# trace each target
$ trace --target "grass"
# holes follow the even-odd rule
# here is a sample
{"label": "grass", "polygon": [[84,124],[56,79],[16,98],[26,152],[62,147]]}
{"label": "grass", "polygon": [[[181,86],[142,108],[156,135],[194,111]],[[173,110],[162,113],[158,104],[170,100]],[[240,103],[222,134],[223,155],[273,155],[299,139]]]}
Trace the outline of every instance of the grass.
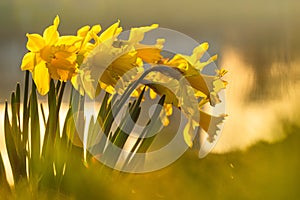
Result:
{"label": "grass", "polygon": [[[0,199],[120,199],[124,200],[153,199],[273,199],[297,199],[300,194],[298,189],[300,173],[299,147],[300,143],[300,126],[295,123],[284,121],[287,138],[274,144],[260,143],[243,152],[239,151],[223,154],[211,154],[203,159],[198,159],[195,152],[189,150],[179,159],[171,165],[158,171],[142,174],[132,174],[116,171],[105,166],[88,154],[84,162],[83,148],[75,146],[71,142],[74,138],[76,120],[83,120],[78,116],[74,115],[74,110],[70,107],[63,127],[59,127],[57,120],[64,88],[63,84],[51,82],[50,94],[48,101],[49,116],[43,116],[42,120],[36,114],[38,110],[38,101],[34,84],[32,84],[31,94],[28,93],[28,73],[26,73],[24,95],[21,96],[20,85],[17,85],[16,91],[11,95],[10,111],[7,103],[5,114],[5,131],[6,145],[14,176],[15,187],[9,187],[5,174],[2,158],[0,155]],[[96,120],[107,129],[104,134],[111,134],[110,125],[114,120],[110,113],[110,105],[107,101],[109,97],[107,93],[103,106],[100,109]],[[135,120],[139,117],[142,93],[139,99],[132,101],[128,109],[131,116]],[[127,138],[120,129],[116,129],[115,136],[110,139],[122,148]],[[80,111],[83,99],[76,91],[71,97],[72,106],[77,106]],[[43,148],[40,148],[40,131],[37,125],[45,123],[45,139],[43,143]],[[151,144],[153,137],[149,140],[139,141],[142,145],[138,151],[145,152]],[[96,130],[95,124],[89,123],[91,133]],[[22,99],[24,103],[23,113],[19,112]],[[19,120],[23,114],[23,127]],[[157,110],[153,113],[158,116],[161,110]],[[164,95],[160,100],[161,105],[164,101]],[[145,135],[151,130],[145,129]],[[126,119],[120,126],[126,124]],[[30,145],[27,143],[30,137]],[[62,130],[62,135],[58,134]]]}
{"label": "grass", "polygon": [[[239,199],[243,200],[250,199],[297,199],[300,194],[298,187],[300,183],[300,174],[299,170],[300,166],[299,154],[300,136],[300,126],[295,124],[286,124],[286,132],[288,136],[285,140],[273,144],[259,143],[251,148],[244,152],[234,152],[221,155],[215,154],[211,154],[200,160],[195,156],[195,152],[191,151],[187,151],[180,159],[170,166],[158,171],[146,174],[130,174],[117,172],[105,167],[94,159],[88,168],[84,166],[80,157],[76,156],[76,150],[74,150],[74,156],[70,157],[72,165],[67,168],[66,173],[61,184],[60,191],[55,190],[55,186],[50,182],[38,191],[40,199],[51,199],[54,197],[60,199],[123,199],[121,200],[156,199]],[[27,187],[23,187],[23,191],[19,189],[18,194],[11,195],[25,198],[30,191]],[[1,192],[0,199],[7,199],[7,196],[2,196],[4,192]]]}
{"label": "grass", "polygon": [[100,168],[99,164],[94,165],[88,169],[84,169],[75,175],[72,171],[78,171],[76,166],[71,167],[65,177],[64,189],[70,197],[77,199],[129,199],[133,200],[138,199],[212,199],[239,199],[243,200],[250,199],[297,199],[300,194],[298,187],[300,183],[300,174],[299,170],[300,166],[299,154],[300,136],[300,126],[293,124],[287,124],[286,130],[288,137],[284,140],[274,144],[260,143],[256,145],[244,152],[234,152],[221,155],[211,154],[200,160],[196,157],[194,151],[189,151],[172,165],[168,167],[158,171],[146,174],[133,174],[119,173],[106,168]]}

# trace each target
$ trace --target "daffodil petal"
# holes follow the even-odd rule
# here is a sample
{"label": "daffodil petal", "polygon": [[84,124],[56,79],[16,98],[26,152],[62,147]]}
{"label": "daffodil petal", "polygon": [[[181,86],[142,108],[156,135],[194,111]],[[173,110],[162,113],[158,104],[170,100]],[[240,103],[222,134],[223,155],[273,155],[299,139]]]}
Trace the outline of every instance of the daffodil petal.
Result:
{"label": "daffodil petal", "polygon": [[195,61],[199,60],[208,49],[209,48],[209,44],[206,42],[205,42],[201,44],[195,48],[194,48],[192,56],[195,60],[193,61]]}
{"label": "daffodil petal", "polygon": [[143,40],[144,36],[145,33],[157,28],[158,26],[158,24],[153,24],[150,26],[140,27],[136,28],[132,28],[130,32],[129,41],[135,43],[137,43]]}
{"label": "daffodil petal", "polygon": [[142,49],[138,49],[137,52],[137,56],[141,58],[144,61],[148,63],[157,63],[161,58],[162,60],[162,55],[160,54],[161,50],[162,49],[154,48],[144,48]]}
{"label": "daffodil petal", "polygon": [[57,15],[54,20],[53,23],[54,26],[57,27],[58,27],[58,26],[60,22],[59,16]]}
{"label": "daffodil petal", "polygon": [[95,25],[91,28],[88,26],[86,26],[80,29],[77,33],[77,35],[80,35],[82,39],[81,46],[81,51],[83,51],[87,50],[91,43],[90,44],[91,39],[95,39],[94,40],[96,44],[98,41],[98,35],[97,35],[101,30],[101,26],[99,25]]}
{"label": "daffodil petal", "polygon": [[76,36],[61,36],[61,38],[60,36],[56,45],[64,45],[71,46],[78,42],[80,42],[82,39],[80,37]]}
{"label": "daffodil petal", "polygon": [[45,30],[43,34],[43,36],[47,45],[53,45],[57,42],[59,38],[59,34],[57,30],[57,26],[56,28],[53,24],[52,26],[50,26],[47,28]]}
{"label": "daffodil petal", "polygon": [[167,65],[178,68],[180,71],[184,72],[188,70],[189,68],[190,63],[189,63],[187,58],[186,57],[186,56],[180,54],[176,54],[172,59],[166,62]]}
{"label": "daffodil petal", "polygon": [[118,19],[118,21],[105,30],[100,36],[99,38],[100,42],[102,42],[110,39],[113,38],[113,37],[118,35],[122,30],[121,26],[120,28],[119,26],[120,22]]}
{"label": "daffodil petal", "polygon": [[220,90],[225,89],[227,84],[228,84],[227,81],[225,81],[221,79],[218,79],[213,82],[214,90],[217,94]]}
{"label": "daffodil petal", "polygon": [[[207,96],[209,96],[209,93],[212,89],[212,83],[214,77],[213,77],[210,79],[209,80],[210,76],[209,77],[204,75],[205,76],[199,74],[195,76],[187,76],[186,78],[190,84],[193,88],[199,91]],[[210,81],[212,82],[208,82],[209,81]]]}
{"label": "daffodil petal", "polygon": [[43,48],[45,47],[45,41],[41,35],[37,34],[26,34],[26,35],[28,39],[27,45],[26,46],[29,51],[34,52],[38,52]]}
{"label": "daffodil petal", "polygon": [[203,68],[216,60],[217,60],[218,56],[216,55],[215,55],[211,57],[206,61],[204,62],[200,62],[198,61],[194,66],[197,70],[202,71]]}
{"label": "daffodil petal", "polygon": [[190,119],[189,122],[186,124],[183,132],[184,140],[189,147],[191,148],[193,145],[193,138],[194,132],[191,121]]}
{"label": "daffodil petal", "polygon": [[168,126],[170,122],[169,118],[165,115],[161,118],[162,122],[162,123],[164,127]]}
{"label": "daffodil petal", "polygon": [[151,99],[155,99],[157,96],[157,94],[154,90],[150,88],[149,93],[149,95]]}
{"label": "daffodil petal", "polygon": [[172,104],[165,104],[164,107],[166,112],[166,116],[171,116],[173,112],[173,108]]}
{"label": "daffodil petal", "polygon": [[96,92],[95,83],[94,85],[94,80],[92,79],[90,74],[91,72],[89,69],[85,68],[81,69],[79,69],[77,74],[76,75],[72,77],[71,82],[75,89],[79,91],[81,95],[84,95],[86,93],[91,99],[95,98]]}
{"label": "daffodil petal", "polygon": [[44,95],[48,93],[50,86],[50,78],[47,67],[45,62],[40,62],[40,63],[36,65],[32,73],[32,76],[37,88],[38,92],[42,95]]}
{"label": "daffodil petal", "polygon": [[73,86],[80,94],[81,95],[83,96],[84,95],[84,91],[83,87],[80,87],[81,83],[80,80],[80,76],[81,75],[77,74],[71,78],[71,82]]}
{"label": "daffodil petal", "polygon": [[35,61],[35,53],[29,52],[25,54],[23,58],[21,66],[21,70],[27,70],[32,71],[34,69]]}
{"label": "daffodil petal", "polygon": [[101,27],[98,23],[97,25],[95,25],[91,28],[91,32],[96,33],[94,34],[98,34],[101,30]]}
{"label": "daffodil petal", "polygon": [[199,124],[200,126],[208,135],[209,136],[208,139],[210,142],[213,142],[215,138],[214,138],[217,134],[217,132],[221,129],[217,126],[220,124],[221,124],[227,115],[226,114],[222,114],[218,116],[213,116],[207,113],[200,111],[200,120]]}
{"label": "daffodil petal", "polygon": [[60,59],[54,59],[48,64],[48,68],[51,78],[58,80],[66,81],[71,79],[73,75],[75,75],[76,68],[76,64],[74,63],[72,63],[66,59],[62,58],[58,58]]}
{"label": "daffodil petal", "polygon": [[79,29],[78,28],[77,35],[77,36],[81,37],[85,37],[89,31],[90,30],[90,26],[86,25],[87,26],[84,26]]}
{"label": "daffodil petal", "polygon": [[43,36],[47,45],[54,45],[57,41],[59,37],[59,34],[57,30],[59,23],[59,18],[57,15],[53,22],[53,25],[52,25],[45,29],[44,34],[43,32]]}

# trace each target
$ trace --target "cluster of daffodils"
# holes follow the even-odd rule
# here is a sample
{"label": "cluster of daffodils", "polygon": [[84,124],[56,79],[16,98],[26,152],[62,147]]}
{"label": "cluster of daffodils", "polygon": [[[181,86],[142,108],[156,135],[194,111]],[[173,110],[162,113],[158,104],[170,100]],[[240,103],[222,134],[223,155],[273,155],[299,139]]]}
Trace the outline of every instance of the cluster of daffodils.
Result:
{"label": "cluster of daffodils", "polygon": [[[23,70],[29,70],[32,74],[33,79],[37,87],[38,92],[43,96],[49,92],[50,79],[58,80],[66,82],[70,80],[75,88],[79,89],[78,82],[79,76],[82,75],[88,76],[88,73],[83,74],[80,67],[84,60],[93,50],[97,46],[102,43],[107,43],[117,37],[122,31],[122,27],[119,27],[120,22],[119,21],[112,25],[100,34],[101,30],[101,25],[94,25],[93,27],[85,26],[79,29],[76,36],[70,35],[61,36],[57,30],[60,22],[58,15],[54,20],[52,25],[44,30],[43,35],[35,34],[27,34],[28,41],[26,46],[29,51],[23,58],[21,68]],[[161,58],[158,49],[149,49],[145,51],[131,51],[114,61],[110,66],[111,71],[117,74],[117,78],[123,75],[127,70],[141,65],[141,59],[148,61],[155,62]],[[143,33],[158,27],[155,25],[133,29],[133,34],[137,34],[137,36],[132,36],[130,41],[137,44],[140,41],[138,37],[139,32]],[[103,76],[101,84],[104,87],[109,91],[112,91],[110,86],[114,85],[116,76],[113,77],[111,74],[105,74],[108,76]]]}
{"label": "cluster of daffodils", "polygon": [[[77,35],[72,35],[60,36],[58,31],[59,21],[58,15],[54,20],[52,25],[45,29],[43,35],[35,34],[27,34],[28,41],[27,48],[29,51],[24,57],[21,66],[21,70],[28,70],[32,73],[32,77],[40,94],[44,95],[48,93],[51,79],[65,82],[70,81],[75,89],[77,89],[82,95],[86,94],[94,99],[96,90],[95,86],[112,94],[116,92],[115,87],[119,80],[130,74],[129,79],[136,80],[145,70],[143,67],[146,63],[153,67],[160,65],[166,66],[177,71],[182,77],[176,78],[155,70],[147,75],[144,79],[143,87],[146,85],[149,89],[150,98],[154,98],[158,95],[166,95],[165,106],[165,111],[162,118],[165,126],[169,125],[168,118],[172,113],[172,108],[175,107],[182,109],[189,100],[187,95],[183,95],[183,98],[178,98],[174,91],[180,91],[182,83],[180,78],[183,78],[189,82],[189,89],[185,92],[193,95],[197,101],[197,106],[200,116],[193,118],[194,112],[188,108],[182,111],[193,117],[184,130],[185,142],[192,147],[192,133],[195,128],[199,126],[208,133],[209,141],[213,140],[218,128],[217,125],[223,120],[224,115],[215,117],[202,111],[203,106],[208,103],[212,106],[220,103],[219,92],[226,87],[227,81],[221,80],[226,70],[217,70],[214,76],[209,76],[201,73],[205,67],[216,60],[218,56],[213,56],[203,62],[200,60],[209,47],[207,43],[203,43],[194,49],[192,55],[185,55],[177,54],[170,58],[164,58],[161,53],[165,39],[158,39],[155,45],[145,45],[140,43],[143,39],[145,33],[158,27],[157,24],[131,29],[128,40],[117,39],[123,28],[119,27],[120,21],[117,22],[101,33],[101,25],[89,26],[84,26],[77,31]],[[92,68],[100,68],[104,66],[105,70],[101,73],[101,77],[93,77],[94,73]],[[142,90],[141,85],[134,90],[133,95],[138,95]],[[174,86],[174,90],[170,91],[171,90],[163,86],[166,83]],[[84,63],[88,60],[95,63]]]}

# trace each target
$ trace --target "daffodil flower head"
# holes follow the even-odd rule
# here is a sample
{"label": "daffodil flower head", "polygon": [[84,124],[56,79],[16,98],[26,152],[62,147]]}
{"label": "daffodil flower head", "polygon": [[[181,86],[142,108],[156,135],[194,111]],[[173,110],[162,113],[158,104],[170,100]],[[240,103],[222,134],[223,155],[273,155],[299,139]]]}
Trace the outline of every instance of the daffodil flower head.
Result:
{"label": "daffodil flower head", "polygon": [[[217,55],[210,57],[206,60],[201,59],[209,47],[208,43],[202,43],[194,49],[192,55],[175,54],[171,59],[161,59],[162,65],[168,66],[176,70],[181,74],[181,78],[177,78],[156,72],[148,75],[146,78],[149,82],[148,86],[151,88],[149,94],[151,98],[155,98],[156,94],[161,95],[166,94],[165,105],[173,105],[182,111],[189,120],[183,132],[185,141],[188,146],[192,146],[193,142],[194,133],[197,127],[201,127],[208,135],[208,141],[213,142],[219,129],[218,126],[224,119],[226,115],[214,116],[203,111],[204,106],[209,102],[212,107],[221,102],[219,95],[219,92],[226,87],[227,82],[221,79],[226,73],[227,71],[223,69],[216,71],[215,75],[208,75],[202,72],[204,68],[217,59]],[[168,116],[164,113],[168,113],[166,109],[161,116],[162,121],[164,125],[168,125],[169,121]],[[198,104],[197,113],[194,108],[189,105],[194,105]],[[197,102],[191,102],[193,95]],[[187,85],[182,82],[182,80],[186,80],[189,84]],[[168,87],[163,87],[167,83]],[[180,93],[174,93],[174,91],[178,91]]]}
{"label": "daffodil flower head", "polygon": [[[162,57],[160,53],[164,40],[158,39],[156,45],[146,45],[140,44],[144,37],[145,33],[159,27],[156,23],[150,26],[132,28],[128,40],[121,40],[116,37],[122,32],[119,19],[118,21],[105,30],[98,37],[97,34],[100,28],[93,28],[97,31],[94,31],[88,27],[83,27],[77,32],[77,36],[84,38],[83,41],[88,41],[92,38],[95,43],[83,42],[80,46],[79,54],[83,59],[82,65],[79,67],[79,71],[93,71],[93,73],[88,72],[91,76],[88,80],[82,76],[77,75],[72,78],[72,82],[75,88],[80,90],[81,94],[87,93],[91,98],[95,98],[95,94],[93,94],[98,86],[102,89],[111,94],[116,92],[115,87],[117,83],[122,77],[122,82],[126,81],[126,77],[130,77],[131,79],[143,71],[142,66],[146,63],[157,63]],[[132,95],[138,95],[138,89]]]}
{"label": "daffodil flower head", "polygon": [[59,25],[59,18],[57,15],[54,20],[52,25],[45,29],[42,36],[38,34],[26,34],[28,41],[26,46],[29,51],[23,58],[21,66],[21,70],[29,70],[32,74],[33,79],[37,87],[38,92],[42,95],[44,95],[48,93],[50,86],[50,79],[58,80],[63,81],[67,81],[71,79],[75,74],[78,66],[76,62],[77,56],[77,49],[75,43],[79,42],[81,38],[74,36],[62,36],[61,38],[57,29]]}

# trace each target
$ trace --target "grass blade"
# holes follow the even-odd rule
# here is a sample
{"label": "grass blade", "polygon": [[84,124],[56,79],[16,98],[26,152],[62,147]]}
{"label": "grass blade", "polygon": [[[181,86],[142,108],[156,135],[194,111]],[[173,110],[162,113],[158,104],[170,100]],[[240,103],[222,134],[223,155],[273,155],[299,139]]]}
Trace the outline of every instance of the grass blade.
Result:
{"label": "grass blade", "polygon": [[14,178],[14,182],[17,183],[20,178],[20,171],[19,166],[20,168],[19,158],[17,152],[15,143],[13,137],[12,129],[9,118],[8,113],[8,105],[6,101],[5,104],[5,109],[4,128],[5,137],[6,147],[7,151],[11,166]]}
{"label": "grass blade", "polygon": [[24,97],[23,95],[23,133],[22,131],[23,139],[23,144],[26,145],[28,141],[28,126],[29,122],[28,101],[29,101],[28,98],[29,79],[29,71],[26,71],[25,76]]}
{"label": "grass blade", "polygon": [[0,193],[2,193],[10,191],[10,187],[8,183],[6,175],[3,161],[1,153],[0,154],[0,185],[1,183]]}
{"label": "grass blade", "polygon": [[31,128],[30,131],[31,142],[30,151],[31,149],[29,168],[30,168],[29,173],[30,171],[29,176],[32,177],[38,177],[39,170],[40,166],[40,129],[38,105],[37,99],[36,88],[36,87],[33,81],[32,84],[32,89],[30,99],[30,124]]}

